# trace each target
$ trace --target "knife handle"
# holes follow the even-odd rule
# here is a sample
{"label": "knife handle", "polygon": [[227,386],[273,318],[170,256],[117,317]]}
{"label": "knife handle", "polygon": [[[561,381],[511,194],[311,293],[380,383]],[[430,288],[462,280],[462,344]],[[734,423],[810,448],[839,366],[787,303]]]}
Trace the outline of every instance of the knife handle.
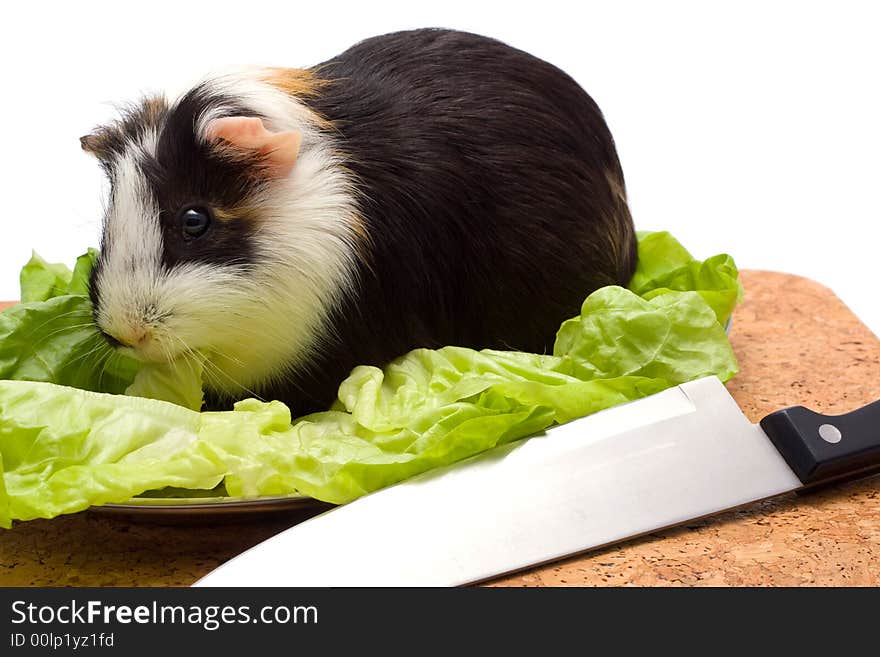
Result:
{"label": "knife handle", "polygon": [[823,415],[801,406],[791,407],[769,414],[760,421],[761,427],[804,485],[810,485],[855,474],[866,474],[875,469],[880,469],[880,399],[863,407],[845,414],[834,416]]}

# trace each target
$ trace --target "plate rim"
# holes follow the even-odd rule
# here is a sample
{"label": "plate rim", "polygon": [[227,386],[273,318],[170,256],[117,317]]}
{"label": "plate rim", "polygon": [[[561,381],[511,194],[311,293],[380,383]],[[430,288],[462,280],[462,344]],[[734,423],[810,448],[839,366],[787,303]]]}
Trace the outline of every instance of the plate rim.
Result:
{"label": "plate rim", "polygon": [[318,499],[300,494],[290,494],[277,496],[231,497],[223,496],[199,498],[133,498],[126,502],[90,506],[88,510],[92,512],[112,514],[133,514],[172,515],[195,511],[201,511],[217,513],[229,512],[262,511],[302,508],[307,509],[333,505]]}

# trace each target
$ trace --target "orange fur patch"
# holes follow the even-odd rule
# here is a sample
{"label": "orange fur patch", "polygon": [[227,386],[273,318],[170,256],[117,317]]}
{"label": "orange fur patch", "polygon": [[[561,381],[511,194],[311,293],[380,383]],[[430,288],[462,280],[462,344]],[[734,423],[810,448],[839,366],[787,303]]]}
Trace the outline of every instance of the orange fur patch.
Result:
{"label": "orange fur patch", "polygon": [[265,80],[280,89],[294,96],[316,96],[326,81],[316,77],[311,69],[292,69],[276,67],[265,68],[266,74]]}
{"label": "orange fur patch", "polygon": [[213,213],[216,218],[224,222],[231,221],[248,216],[248,213],[240,208],[229,210],[215,206],[213,209]]}
{"label": "orange fur patch", "polygon": [[[276,67],[265,68],[265,81],[288,94],[295,97],[313,97],[318,95],[323,87],[328,84],[327,80],[317,77],[312,69],[292,69]],[[332,123],[324,117],[313,112],[317,124],[325,128],[333,128]]]}

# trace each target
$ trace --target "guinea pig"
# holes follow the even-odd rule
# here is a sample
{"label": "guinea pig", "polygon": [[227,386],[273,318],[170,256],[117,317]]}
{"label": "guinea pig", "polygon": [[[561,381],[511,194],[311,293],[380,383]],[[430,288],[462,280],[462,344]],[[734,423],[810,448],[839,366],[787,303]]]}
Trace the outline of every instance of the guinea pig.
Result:
{"label": "guinea pig", "polygon": [[150,95],[124,111],[120,119],[80,139],[84,149],[97,157],[111,181],[99,256],[89,281],[94,320],[111,344],[144,360],[165,361],[196,349],[206,355],[205,387],[208,407],[217,408],[249,395],[286,402],[296,416],[331,406],[341,382],[358,364],[383,365],[413,349],[449,345],[548,352],[561,322],[577,313],[586,296],[603,285],[627,285],[636,264],[636,241],[615,144],[597,104],[571,77],[552,65],[496,40],[459,31],[422,29],[369,38],[328,61],[307,69],[262,68],[208,77],[178,96]]}

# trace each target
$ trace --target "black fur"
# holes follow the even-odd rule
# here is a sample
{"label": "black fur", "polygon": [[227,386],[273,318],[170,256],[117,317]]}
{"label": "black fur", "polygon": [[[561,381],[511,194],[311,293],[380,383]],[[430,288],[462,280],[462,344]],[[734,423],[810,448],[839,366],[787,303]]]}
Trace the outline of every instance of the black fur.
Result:
{"label": "black fur", "polygon": [[212,106],[219,105],[229,108],[228,115],[254,113],[241,107],[236,108],[236,100],[222,97],[204,86],[198,86],[182,97],[168,114],[158,141],[155,160],[143,161],[141,167],[150,183],[161,212],[160,219],[163,231],[163,263],[170,268],[184,261],[197,261],[218,264],[251,265],[255,257],[251,236],[252,231],[246,217],[238,217],[219,226],[216,219],[204,237],[197,239],[184,238],[179,217],[181,210],[195,206],[236,210],[263,184],[258,161],[240,156],[233,159],[229,152],[221,153],[216,148],[196,141],[194,126],[199,116]]}
{"label": "black fur", "polygon": [[628,283],[636,262],[636,240],[625,200],[623,177],[612,137],[595,102],[568,76],[548,63],[492,39],[454,31],[418,30],[370,38],[315,69],[329,84],[306,102],[338,128],[338,147],[361,184],[360,210],[371,240],[358,272],[360,289],[332,312],[331,348],[315,355],[309,370],[264,394],[288,402],[296,414],[328,407],[340,382],[357,363],[381,365],[413,348],[449,345],[548,352],[561,322],[577,313],[585,296],[603,285]]}

